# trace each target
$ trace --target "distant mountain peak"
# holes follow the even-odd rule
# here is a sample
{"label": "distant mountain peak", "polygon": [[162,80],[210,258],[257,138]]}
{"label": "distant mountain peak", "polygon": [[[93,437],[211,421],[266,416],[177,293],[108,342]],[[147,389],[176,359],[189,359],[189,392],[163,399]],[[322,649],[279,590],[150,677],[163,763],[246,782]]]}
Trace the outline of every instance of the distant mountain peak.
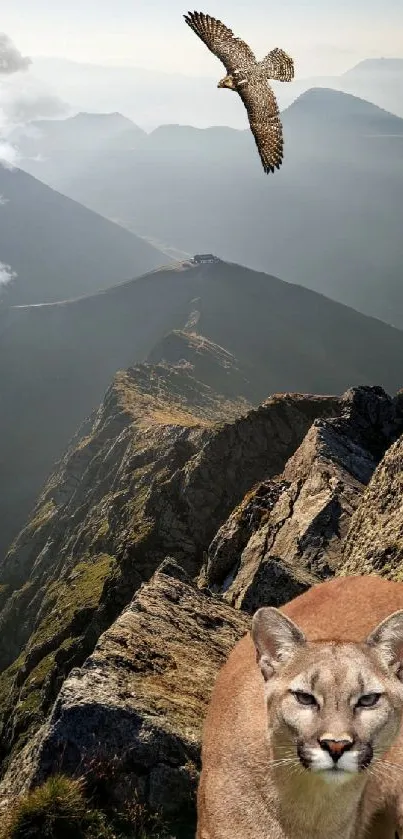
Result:
{"label": "distant mountain peak", "polygon": [[109,129],[118,130],[122,132],[130,130],[143,134],[145,133],[141,127],[128,117],[119,112],[97,112],[81,111],[69,117],[64,120],[65,125],[68,124],[71,126],[93,128],[96,130]]}
{"label": "distant mountain peak", "polygon": [[323,114],[326,108],[326,119],[331,115],[339,117],[355,115],[353,116],[392,116],[388,111],[362,98],[346,92],[325,87],[315,87],[309,89],[301,94],[283,113],[288,115],[304,111],[311,116],[312,111]]}
{"label": "distant mountain peak", "polygon": [[357,75],[363,76],[375,73],[396,74],[394,73],[403,74],[403,58],[390,58],[381,57],[377,58],[369,58],[363,60],[343,74],[344,77],[348,76]]}
{"label": "distant mountain peak", "polygon": [[105,121],[108,120],[115,120],[123,122],[127,124],[135,125],[130,119],[119,112],[93,112],[81,111],[69,118],[72,120],[81,121],[94,120],[92,121],[99,120]]}

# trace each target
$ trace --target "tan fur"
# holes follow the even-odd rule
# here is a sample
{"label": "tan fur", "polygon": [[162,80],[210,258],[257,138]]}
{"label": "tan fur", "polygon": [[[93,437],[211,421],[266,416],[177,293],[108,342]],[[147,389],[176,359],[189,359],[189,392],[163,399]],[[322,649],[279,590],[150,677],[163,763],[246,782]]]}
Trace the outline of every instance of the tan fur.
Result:
{"label": "tan fur", "polygon": [[[275,610],[263,610],[254,627],[255,645],[249,633],[237,644],[218,677],[205,722],[202,753],[202,773],[199,787],[197,839],[394,839],[396,830],[403,838],[403,733],[401,723],[403,704],[403,684],[397,676],[398,663],[391,658],[391,644],[396,659],[402,655],[403,638],[395,640],[403,630],[402,616],[397,630],[374,637],[372,647],[364,643],[376,626],[393,613],[403,609],[403,585],[373,576],[336,579],[316,586],[280,609],[307,639],[300,645],[297,637],[282,642],[282,661],[277,660],[270,646],[270,620],[276,621]],[[358,743],[357,750],[369,739],[374,746],[374,757],[368,767],[359,771],[342,773],[344,783],[331,783],[322,779],[328,774],[304,769],[297,756],[291,725],[302,734],[308,753],[321,754],[317,738],[351,739]],[[314,671],[315,692],[321,697],[316,714],[302,712],[289,690],[291,684],[299,688],[299,680],[310,678]],[[358,692],[357,679],[367,687],[380,684],[383,694],[378,706],[370,711],[355,710],[354,699],[346,699]],[[358,760],[352,753],[342,757],[347,761]],[[273,760],[288,760],[285,764],[273,765]]]}

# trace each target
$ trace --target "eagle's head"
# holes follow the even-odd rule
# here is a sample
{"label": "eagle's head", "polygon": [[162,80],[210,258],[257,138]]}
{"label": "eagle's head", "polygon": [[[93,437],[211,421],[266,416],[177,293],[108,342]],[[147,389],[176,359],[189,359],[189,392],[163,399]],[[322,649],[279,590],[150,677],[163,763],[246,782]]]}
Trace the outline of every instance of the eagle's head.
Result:
{"label": "eagle's head", "polygon": [[233,78],[230,74],[221,79],[216,87],[221,88],[226,88],[237,91],[236,90],[236,86]]}

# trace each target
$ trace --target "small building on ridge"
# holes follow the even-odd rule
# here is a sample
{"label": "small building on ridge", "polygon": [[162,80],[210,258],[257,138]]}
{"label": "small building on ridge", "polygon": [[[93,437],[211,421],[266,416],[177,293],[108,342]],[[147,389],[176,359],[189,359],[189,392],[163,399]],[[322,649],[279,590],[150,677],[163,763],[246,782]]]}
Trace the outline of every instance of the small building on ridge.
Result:
{"label": "small building on ridge", "polygon": [[195,254],[191,261],[195,264],[208,263],[214,263],[222,261],[216,256],[212,254]]}

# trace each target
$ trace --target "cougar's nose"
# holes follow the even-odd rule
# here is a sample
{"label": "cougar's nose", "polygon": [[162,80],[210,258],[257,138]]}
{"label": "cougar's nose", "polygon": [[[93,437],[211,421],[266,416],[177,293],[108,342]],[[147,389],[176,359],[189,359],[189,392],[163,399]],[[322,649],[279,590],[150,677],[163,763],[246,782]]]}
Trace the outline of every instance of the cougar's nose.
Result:
{"label": "cougar's nose", "polygon": [[325,751],[329,753],[335,763],[340,759],[343,754],[351,749],[353,745],[353,741],[349,739],[337,740],[333,739],[321,738],[319,741],[321,748]]}

